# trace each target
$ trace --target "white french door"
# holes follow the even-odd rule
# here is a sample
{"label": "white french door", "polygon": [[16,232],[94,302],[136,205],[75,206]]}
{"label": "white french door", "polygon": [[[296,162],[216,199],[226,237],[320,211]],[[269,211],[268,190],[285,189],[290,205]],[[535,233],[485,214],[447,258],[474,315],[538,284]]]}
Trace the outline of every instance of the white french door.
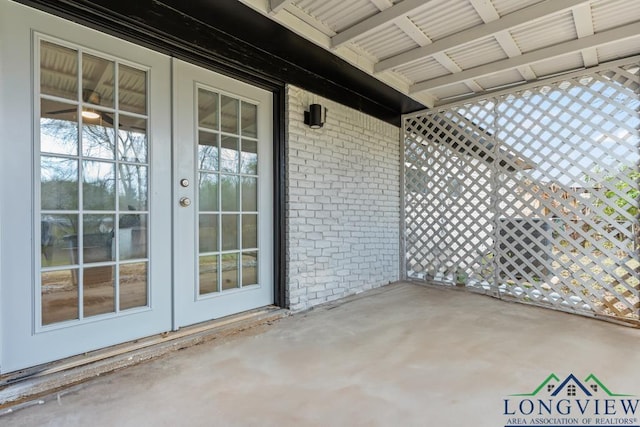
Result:
{"label": "white french door", "polygon": [[179,327],[263,306],[273,303],[272,159],[272,93],[180,61],[174,61],[174,97],[175,209],[174,222],[175,262],[175,323]]}
{"label": "white french door", "polygon": [[164,55],[11,2],[0,1],[0,40],[12,40],[0,46],[0,272],[0,373],[5,373],[273,303],[272,263],[272,110],[270,93],[176,60]]}

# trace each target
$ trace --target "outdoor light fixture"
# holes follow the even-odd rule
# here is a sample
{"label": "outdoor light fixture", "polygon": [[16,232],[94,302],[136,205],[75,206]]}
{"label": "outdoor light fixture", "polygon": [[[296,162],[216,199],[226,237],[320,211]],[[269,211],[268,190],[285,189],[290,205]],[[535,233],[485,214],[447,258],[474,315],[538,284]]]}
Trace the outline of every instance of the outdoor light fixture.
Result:
{"label": "outdoor light fixture", "polygon": [[81,113],[82,117],[87,119],[94,120],[99,118],[101,116],[92,108],[84,108]]}
{"label": "outdoor light fixture", "polygon": [[311,129],[318,129],[323,127],[326,116],[326,108],[324,108],[319,104],[311,104],[309,107],[309,111],[304,111],[304,123],[308,125]]}

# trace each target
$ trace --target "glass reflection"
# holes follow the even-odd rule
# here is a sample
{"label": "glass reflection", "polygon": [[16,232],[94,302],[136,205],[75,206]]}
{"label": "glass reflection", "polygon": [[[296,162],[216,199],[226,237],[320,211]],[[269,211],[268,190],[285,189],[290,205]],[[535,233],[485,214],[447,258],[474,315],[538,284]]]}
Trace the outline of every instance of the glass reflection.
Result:
{"label": "glass reflection", "polygon": [[136,69],[125,65],[118,64],[119,76],[119,84],[118,101],[119,109],[125,111],[145,115],[147,110],[147,74],[145,71]]}
{"label": "glass reflection", "polygon": [[221,203],[223,211],[239,211],[239,177],[230,175],[220,175],[221,185]]}
{"label": "glass reflection", "polygon": [[218,174],[200,173],[199,176],[199,211],[218,211]]}
{"label": "glass reflection", "polygon": [[258,284],[258,254],[257,250],[252,252],[242,252],[242,286],[247,286],[251,285]]}
{"label": "glass reflection", "polygon": [[83,161],[83,207],[87,210],[115,210],[115,166],[113,163],[94,161]]}
{"label": "glass reflection", "polygon": [[41,111],[40,128],[40,144],[42,152],[57,154],[72,155],[78,155],[78,121],[77,117],[78,107],[75,105],[42,99],[40,107]]}
{"label": "glass reflection", "polygon": [[85,317],[114,312],[115,306],[114,267],[110,266],[85,268],[83,272],[83,313]]}
{"label": "glass reflection", "polygon": [[210,293],[218,292],[218,256],[216,255],[199,256],[199,294],[202,295]]}
{"label": "glass reflection", "polygon": [[119,277],[120,281],[119,300],[119,306],[120,310],[124,310],[137,307],[143,307],[148,305],[147,267],[147,263],[135,263],[131,264],[123,264],[119,266]]}
{"label": "glass reflection", "polygon": [[238,134],[238,126],[239,122],[238,117],[239,101],[236,99],[222,95],[221,98],[221,128],[223,132]]}
{"label": "glass reflection", "polygon": [[257,165],[258,161],[257,150],[257,141],[242,140],[241,167],[241,173],[251,175],[257,175]]}
{"label": "glass reflection", "polygon": [[242,124],[242,135],[248,137],[257,138],[257,106],[255,105],[244,102],[242,102],[241,120]]}
{"label": "glass reflection", "polygon": [[113,108],[114,106],[114,74],[115,66],[114,62],[88,54],[84,53],[82,59],[82,79],[83,101],[90,104],[98,105]]}
{"label": "glass reflection", "polygon": [[72,249],[69,244],[69,236],[77,234],[78,216],[76,215],[45,214],[41,216],[41,266],[46,267],[67,265],[71,265],[75,263],[71,256],[70,250]]}
{"label": "glass reflection", "polygon": [[221,141],[220,166],[220,169],[225,172],[238,173],[239,159],[239,155],[238,138],[226,136],[222,136]]}
{"label": "glass reflection", "polygon": [[128,162],[147,163],[147,120],[143,118],[139,118],[123,115],[119,115],[118,144],[118,153],[120,160]]}
{"label": "glass reflection", "polygon": [[242,215],[242,248],[247,249],[245,248],[258,248],[257,242],[258,238],[257,227],[257,215]]}
{"label": "glass reflection", "polygon": [[78,161],[70,159],[55,157],[41,156],[41,208],[44,210],[73,210],[78,208]]}
{"label": "glass reflection", "polygon": [[231,250],[235,250],[239,249],[238,232],[239,215],[222,215],[222,250],[225,251]]}
{"label": "glass reflection", "polygon": [[[84,156],[97,158],[110,159],[114,159],[115,137],[115,133],[111,123],[98,119],[91,121],[84,118],[82,130],[82,151]],[[104,117],[108,117],[107,113],[102,113]]]}
{"label": "glass reflection", "polygon": [[148,170],[147,166],[125,164],[119,163],[119,197],[120,209],[132,211],[147,210],[148,190]]}
{"label": "glass reflection", "polygon": [[218,170],[219,155],[218,148],[218,135],[212,133],[200,131],[199,134],[198,159],[198,166],[200,170],[205,170],[214,171]]}
{"label": "glass reflection", "polygon": [[41,309],[42,325],[47,325],[58,322],[77,319],[79,316],[79,306],[77,280],[73,280],[77,275],[77,269],[62,270],[45,272],[41,273]]}
{"label": "glass reflection", "polygon": [[218,215],[202,214],[199,217],[199,252],[202,253],[214,252],[218,251]]}
{"label": "glass reflection", "polygon": [[46,41],[41,41],[40,46],[40,93],[68,99],[76,100],[78,95],[78,51],[57,45]]}
{"label": "glass reflection", "polygon": [[119,228],[118,232],[119,250],[119,260],[125,260],[143,258],[147,257],[147,214],[121,214],[119,217]]}
{"label": "glass reflection", "polygon": [[[83,263],[90,263],[110,261],[114,259],[113,241],[114,215],[83,215]],[[75,236],[69,236],[73,240]]]}
{"label": "glass reflection", "polygon": [[218,93],[208,91],[200,88],[198,91],[198,123],[200,127],[216,130],[218,130]]}
{"label": "glass reflection", "polygon": [[242,177],[242,210],[245,212],[257,211],[257,178]]}
{"label": "glass reflection", "polygon": [[239,259],[238,254],[225,254],[221,256],[222,282],[222,290],[234,289],[239,287],[239,282],[238,278],[239,272]]}

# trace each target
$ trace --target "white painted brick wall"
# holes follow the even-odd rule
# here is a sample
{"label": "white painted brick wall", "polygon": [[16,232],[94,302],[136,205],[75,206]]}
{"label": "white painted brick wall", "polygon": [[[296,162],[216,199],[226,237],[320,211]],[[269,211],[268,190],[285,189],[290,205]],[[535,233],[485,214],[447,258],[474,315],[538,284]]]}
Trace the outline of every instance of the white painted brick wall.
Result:
{"label": "white painted brick wall", "polygon": [[[302,310],[318,304],[377,287],[399,279],[400,163],[399,128],[352,109],[316,96],[299,88],[288,86],[287,91],[287,137],[288,141],[286,186],[287,244],[287,286],[289,307],[293,310]],[[303,114],[310,103],[319,103],[328,109],[325,126],[320,129],[311,129],[303,123]]]}

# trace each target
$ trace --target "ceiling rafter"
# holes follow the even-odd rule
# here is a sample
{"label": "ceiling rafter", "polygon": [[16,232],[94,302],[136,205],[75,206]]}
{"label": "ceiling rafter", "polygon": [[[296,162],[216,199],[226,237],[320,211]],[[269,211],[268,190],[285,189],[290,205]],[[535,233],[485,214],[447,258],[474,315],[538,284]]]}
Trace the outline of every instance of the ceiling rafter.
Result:
{"label": "ceiling rafter", "polygon": [[590,0],[546,0],[507,15],[497,20],[473,27],[436,41],[429,45],[413,49],[378,62],[374,67],[374,72],[381,72],[434,55],[436,53],[444,51],[473,42],[484,37],[491,36],[502,31],[508,30],[541,18],[564,11],[589,1]]}
{"label": "ceiling rafter", "polygon": [[292,0],[269,0],[269,13],[272,14],[276,14],[289,5],[294,1]]}
{"label": "ceiling rafter", "polygon": [[[574,22],[576,28],[576,32],[579,38],[590,36],[594,34],[593,18],[590,4],[584,4],[572,10]],[[581,54],[583,59],[584,67],[590,67],[595,66],[599,64],[597,50],[594,48],[589,48],[582,50]]]}
{"label": "ceiling rafter", "polygon": [[[494,34],[494,37],[508,57],[513,57],[521,55],[522,51],[513,38],[511,34],[507,29]],[[471,3],[486,24],[500,19],[500,15],[492,4],[492,3],[486,0],[470,0]],[[522,77],[527,81],[536,79],[537,77],[535,73],[531,67],[527,65],[517,68],[517,70]]]}
{"label": "ceiling rafter", "polygon": [[589,36],[540,49],[515,57],[490,63],[462,71],[458,73],[440,77],[413,84],[410,89],[410,95],[473,79],[495,74],[531,63],[534,63],[581,51],[587,48],[594,47],[638,36],[638,21],[633,23],[618,27]]}
{"label": "ceiling rafter", "polygon": [[374,30],[381,26],[389,23],[401,18],[414,11],[428,6],[429,0],[404,0],[344,30],[332,37],[331,42],[332,48],[336,48],[346,43],[351,41],[355,38]]}
{"label": "ceiling rafter", "polygon": [[393,2],[390,0],[371,0],[371,1],[380,11],[385,10],[393,6]]}

